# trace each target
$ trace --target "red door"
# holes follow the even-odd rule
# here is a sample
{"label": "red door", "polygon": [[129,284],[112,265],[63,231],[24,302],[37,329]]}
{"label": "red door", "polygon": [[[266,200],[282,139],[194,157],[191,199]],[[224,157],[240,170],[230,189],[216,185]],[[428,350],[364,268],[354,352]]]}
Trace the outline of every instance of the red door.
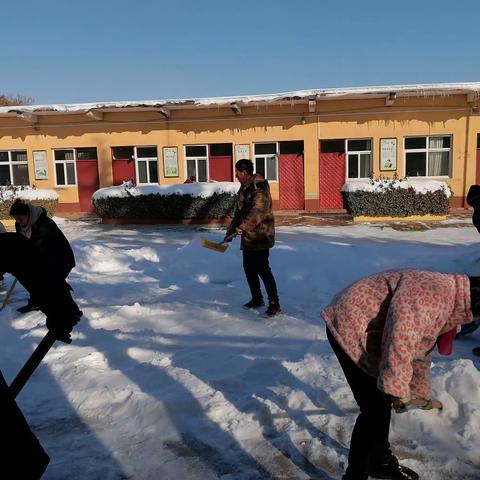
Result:
{"label": "red door", "polygon": [[82,212],[92,212],[95,211],[91,202],[91,198],[94,192],[99,189],[99,185],[98,164],[97,160],[85,160],[77,159],[76,166],[77,164],[77,176],[79,196],[80,210]]}
{"label": "red door", "polygon": [[125,181],[130,180],[135,180],[135,159],[127,159],[125,160],[113,160],[112,164],[113,186],[120,185]]}
{"label": "red door", "polygon": [[278,157],[279,183],[279,210],[304,210],[305,206],[304,167],[304,162],[303,155],[293,154],[280,154]]}
{"label": "red door", "polygon": [[319,188],[320,198],[319,205],[321,209],[343,209],[343,200],[341,194],[341,190],[345,182],[345,153],[320,153],[319,166]]}
{"label": "red door", "polygon": [[230,182],[233,180],[232,167],[232,156],[209,156],[209,176],[210,180],[221,181],[226,181]]}

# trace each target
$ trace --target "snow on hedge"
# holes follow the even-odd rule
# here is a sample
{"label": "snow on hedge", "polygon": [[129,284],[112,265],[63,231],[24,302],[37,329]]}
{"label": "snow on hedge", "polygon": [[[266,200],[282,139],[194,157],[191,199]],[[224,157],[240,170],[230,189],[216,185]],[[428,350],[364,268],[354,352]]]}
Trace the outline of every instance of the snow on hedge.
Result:
{"label": "snow on hedge", "polygon": [[156,185],[134,186],[132,182],[128,181],[119,186],[108,187],[97,190],[93,195],[91,199],[96,200],[110,198],[118,198],[134,196],[155,195],[163,195],[163,196],[176,194],[183,195],[191,195],[194,197],[201,197],[206,198],[215,194],[230,193],[235,194],[239,188],[239,183],[231,182],[197,182],[186,184]]}
{"label": "snow on hedge", "polygon": [[399,180],[395,179],[384,179],[382,180],[372,179],[366,180],[355,180],[344,184],[341,191],[348,192],[364,191],[371,192],[384,192],[394,188],[413,188],[418,193],[422,193],[433,192],[439,190],[443,190],[448,199],[452,194],[452,193],[448,185],[444,182],[435,180],[419,179],[403,179]]}
{"label": "snow on hedge", "polygon": [[0,198],[5,201],[6,200],[13,200],[19,198],[30,201],[35,200],[58,200],[59,196],[55,190],[49,189],[40,189],[34,188],[27,186],[21,188],[9,186],[0,186]]}

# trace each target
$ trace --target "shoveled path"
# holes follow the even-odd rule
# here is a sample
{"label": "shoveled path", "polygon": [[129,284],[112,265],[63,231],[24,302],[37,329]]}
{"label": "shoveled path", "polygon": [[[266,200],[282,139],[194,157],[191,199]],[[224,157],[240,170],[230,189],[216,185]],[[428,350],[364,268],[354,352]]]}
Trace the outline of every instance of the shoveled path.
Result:
{"label": "shoveled path", "polygon": [[[351,216],[344,211],[313,212],[297,211],[277,211],[275,215],[276,226],[344,226],[356,224]],[[389,227],[396,230],[428,230],[437,228],[456,227],[467,227],[471,226],[472,209],[457,208],[459,209],[452,209],[448,215],[446,220],[436,221],[402,221],[401,219],[387,222],[372,222],[380,228]],[[82,221],[95,223],[102,221],[95,214],[75,213],[65,213],[58,216],[67,220]],[[212,226],[211,229],[222,229],[220,225]],[[198,228],[198,224],[192,226]],[[167,226],[171,227],[174,225],[170,224]]]}

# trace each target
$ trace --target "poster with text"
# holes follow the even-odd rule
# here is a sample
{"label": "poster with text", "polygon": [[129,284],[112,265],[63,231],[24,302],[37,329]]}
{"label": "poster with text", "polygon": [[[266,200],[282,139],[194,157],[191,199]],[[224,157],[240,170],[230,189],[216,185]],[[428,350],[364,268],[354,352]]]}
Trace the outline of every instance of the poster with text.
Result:
{"label": "poster with text", "polygon": [[396,138],[385,138],[380,140],[380,171],[396,171]]}
{"label": "poster with text", "polygon": [[47,151],[33,151],[34,170],[35,180],[43,180],[47,179]]}
{"label": "poster with text", "polygon": [[178,147],[163,147],[163,153],[164,177],[179,177],[178,158]]}

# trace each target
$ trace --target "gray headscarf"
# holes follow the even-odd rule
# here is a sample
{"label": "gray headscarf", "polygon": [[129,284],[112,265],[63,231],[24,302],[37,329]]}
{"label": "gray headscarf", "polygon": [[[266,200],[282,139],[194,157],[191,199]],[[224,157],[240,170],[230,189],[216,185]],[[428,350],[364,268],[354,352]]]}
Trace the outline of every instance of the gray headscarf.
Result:
{"label": "gray headscarf", "polygon": [[38,219],[43,212],[43,210],[41,207],[35,206],[30,203],[28,203],[29,208],[30,212],[29,214],[29,218],[25,226],[20,225],[20,229],[19,233],[23,235],[28,238],[32,237],[31,236],[31,231],[32,227]]}

